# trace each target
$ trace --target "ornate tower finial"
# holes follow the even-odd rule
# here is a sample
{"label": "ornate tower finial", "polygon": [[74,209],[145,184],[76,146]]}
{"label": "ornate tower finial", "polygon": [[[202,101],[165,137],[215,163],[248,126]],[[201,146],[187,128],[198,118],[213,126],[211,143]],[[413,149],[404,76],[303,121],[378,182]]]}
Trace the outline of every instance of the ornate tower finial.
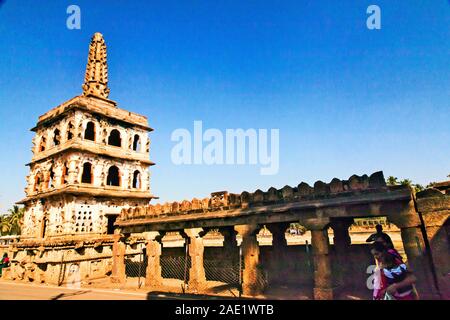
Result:
{"label": "ornate tower finial", "polygon": [[84,96],[90,94],[104,98],[108,98],[110,90],[107,86],[108,80],[107,55],[106,50],[106,45],[102,34],[97,32],[93,36],[89,47],[89,51],[84,83],[82,87]]}

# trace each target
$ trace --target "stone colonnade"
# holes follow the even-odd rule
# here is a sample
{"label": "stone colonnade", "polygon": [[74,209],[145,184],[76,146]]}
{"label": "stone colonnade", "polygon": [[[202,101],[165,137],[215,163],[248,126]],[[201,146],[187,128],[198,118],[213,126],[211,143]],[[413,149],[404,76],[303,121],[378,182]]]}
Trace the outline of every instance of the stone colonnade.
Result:
{"label": "stone colonnade", "polygon": [[[260,248],[256,236],[263,226],[255,224],[246,224],[219,228],[220,233],[224,236],[223,248],[225,256],[235,260],[239,249],[236,238],[238,234],[242,239],[240,250],[244,264],[242,271],[242,295],[247,296],[257,296],[263,292],[265,283],[260,266]],[[328,224],[311,224],[306,227],[311,230],[314,262],[314,299],[332,299],[334,287],[331,271],[331,262],[329,253]],[[193,228],[189,229],[183,229],[180,233],[188,239],[189,253],[191,260],[191,266],[189,271],[188,292],[201,293],[206,287],[206,279],[203,258],[204,250],[203,237],[208,230],[201,228]],[[162,253],[162,238],[165,232],[152,231],[142,233],[146,241],[147,265],[145,286],[150,289],[160,289],[163,284],[161,272],[160,258]],[[113,262],[112,281],[116,282],[125,283],[126,279],[125,272],[125,239],[116,233],[113,249]],[[265,226],[272,232],[273,239],[272,243],[275,259],[282,261],[287,244],[285,234],[290,223],[270,223]],[[348,237],[348,224],[344,224],[347,228],[340,231]]]}
{"label": "stone colonnade", "polygon": [[[352,275],[346,271],[349,267],[348,254],[351,243],[349,232],[349,228],[354,218],[342,217],[340,218],[321,218],[307,219],[299,222],[311,232],[311,242],[314,267],[314,284],[313,293],[314,299],[334,299],[338,298],[339,289],[346,285],[346,279]],[[257,296],[263,293],[266,283],[261,269],[260,250],[257,239],[257,235],[263,224],[243,224],[218,228],[224,238],[223,249],[226,257],[234,260],[239,249],[236,239],[237,234],[243,239],[240,248],[244,267],[242,271],[242,295],[247,296]],[[409,267],[413,270],[418,279],[417,284],[419,292],[425,293],[424,297],[436,297],[432,274],[421,226],[420,220],[411,204],[398,211],[400,213],[387,218],[401,229],[401,235]],[[203,236],[208,232],[209,228],[190,228],[181,230],[180,234],[187,239],[191,261],[189,273],[188,291],[196,293],[203,292],[206,287],[205,267],[203,262],[204,250]],[[147,266],[146,287],[151,288],[159,288],[161,291],[162,281],[160,259],[162,248],[161,238],[166,233],[157,231],[143,232],[146,241],[147,255],[148,262]],[[290,223],[286,222],[264,224],[272,233],[273,258],[279,261],[285,260],[285,253],[287,245],[285,233]],[[113,281],[125,282],[125,265],[124,258],[126,245],[120,235],[116,235],[116,241],[113,248]],[[332,262],[331,255],[328,228],[332,228],[334,232],[334,254]],[[333,263],[338,264],[337,268],[332,268]]]}

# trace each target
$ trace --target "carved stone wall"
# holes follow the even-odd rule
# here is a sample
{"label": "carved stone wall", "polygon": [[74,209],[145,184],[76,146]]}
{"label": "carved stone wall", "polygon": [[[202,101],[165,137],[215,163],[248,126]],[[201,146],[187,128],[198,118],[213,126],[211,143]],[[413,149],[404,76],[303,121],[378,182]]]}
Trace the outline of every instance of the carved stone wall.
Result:
{"label": "carved stone wall", "polygon": [[135,206],[141,206],[146,204],[147,200],[141,200],[137,199],[133,200],[123,198],[111,199],[95,199],[91,197],[58,196],[44,201],[38,200],[32,201],[26,208],[22,233],[22,238],[35,238],[73,235],[80,234],[105,234],[107,231],[108,220],[106,215],[118,215],[123,209]]}

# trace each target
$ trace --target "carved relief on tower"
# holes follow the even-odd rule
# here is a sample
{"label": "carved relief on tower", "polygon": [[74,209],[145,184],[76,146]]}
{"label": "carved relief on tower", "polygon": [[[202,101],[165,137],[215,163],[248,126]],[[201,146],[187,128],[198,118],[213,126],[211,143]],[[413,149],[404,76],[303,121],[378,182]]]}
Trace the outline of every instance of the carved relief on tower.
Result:
{"label": "carved relief on tower", "polygon": [[23,223],[21,230],[21,234],[24,236],[33,236],[34,229],[35,225],[35,221],[36,217],[35,218],[34,210],[35,210],[33,206],[30,206],[25,208]]}
{"label": "carved relief on tower", "polygon": [[99,33],[95,33],[91,40],[89,49],[88,59],[85,76],[85,81],[82,87],[84,95],[95,95],[104,98],[108,98],[109,92],[109,88],[107,87],[108,81],[107,55],[106,50],[106,45],[102,35]]}
{"label": "carved relief on tower", "polygon": [[35,152],[33,153],[39,153],[44,151],[48,149],[49,148],[48,143],[48,130],[45,128],[36,132],[35,141],[37,143],[35,146]]}
{"label": "carved relief on tower", "polygon": [[108,134],[108,130],[109,124],[106,120],[102,119],[100,121],[99,137],[100,143],[101,143],[105,145],[107,144]]}
{"label": "carved relief on tower", "polygon": [[75,121],[74,112],[70,112],[61,120],[53,123],[50,127],[42,127],[37,130],[35,135],[32,140],[32,147],[33,157],[39,155],[44,152],[48,151],[63,145],[68,142],[72,140],[75,136]]}

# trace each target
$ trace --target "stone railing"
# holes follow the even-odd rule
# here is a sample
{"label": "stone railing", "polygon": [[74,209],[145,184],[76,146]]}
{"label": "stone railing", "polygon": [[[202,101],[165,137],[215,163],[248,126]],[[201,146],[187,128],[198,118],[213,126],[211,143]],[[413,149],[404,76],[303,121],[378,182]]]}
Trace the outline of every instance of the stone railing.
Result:
{"label": "stone railing", "polygon": [[196,213],[233,209],[244,208],[296,201],[303,201],[315,199],[321,199],[339,196],[361,192],[369,192],[374,189],[386,188],[386,183],[382,172],[378,171],[369,176],[365,175],[360,176],[354,175],[347,180],[332,179],[330,183],[319,181],[315,182],[313,187],[302,181],[297,187],[286,186],[281,189],[277,189],[273,187],[264,192],[259,189],[252,193],[245,191],[240,194],[227,193],[227,191],[213,192],[209,198],[199,199],[185,200],[181,202],[175,202],[159,204],[123,209],[119,217],[121,221],[137,219],[144,219],[168,216],[172,216]]}

